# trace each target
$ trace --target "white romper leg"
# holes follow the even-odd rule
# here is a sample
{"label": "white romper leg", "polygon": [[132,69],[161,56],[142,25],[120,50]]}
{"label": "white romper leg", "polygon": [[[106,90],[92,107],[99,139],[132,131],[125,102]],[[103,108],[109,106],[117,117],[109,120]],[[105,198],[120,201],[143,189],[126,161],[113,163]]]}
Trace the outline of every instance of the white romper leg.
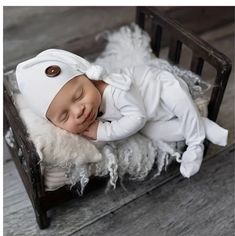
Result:
{"label": "white romper leg", "polygon": [[179,82],[171,73],[167,72],[162,72],[160,79],[162,80],[161,101],[179,120],[180,124],[179,130],[180,129],[183,135],[188,146],[201,145],[205,138],[205,132],[203,124],[201,119],[200,114],[188,91],[183,88]]}
{"label": "white romper leg", "polygon": [[153,121],[148,122],[142,130],[141,132],[150,138],[157,141],[160,140],[170,142],[185,140],[185,141],[188,146],[187,150],[183,154],[180,169],[183,176],[190,177],[199,171],[203,156],[204,147],[203,142],[206,136],[208,140],[209,140],[216,144],[222,145],[226,145],[228,133],[227,131],[215,123],[206,118],[202,118],[190,94],[186,83],[180,78],[176,79],[171,73],[164,71],[159,75],[157,79],[161,80],[161,92],[160,101],[166,109],[175,115],[175,118],[169,120]]}
{"label": "white romper leg", "polygon": [[[179,129],[180,125],[180,122],[178,118],[172,118],[174,119],[163,121],[153,121],[147,122],[145,126],[141,131],[143,134],[153,140],[157,141],[174,142],[181,141],[185,139],[183,134],[181,130]],[[201,117],[204,126],[206,138],[211,142],[214,144],[222,146],[227,146],[228,131],[220,126],[214,122],[205,117]]]}
{"label": "white romper leg", "polygon": [[[164,100],[168,107],[172,107],[174,109],[173,113],[179,118],[173,122],[175,123],[170,124],[171,128],[177,125],[177,120],[179,121],[178,126],[182,127],[180,131],[173,131],[173,133],[177,139],[181,135],[183,135],[186,141],[186,144],[189,146],[201,144],[205,137],[213,143],[224,147],[227,143],[228,134],[228,130],[224,129],[214,122],[205,117],[201,117],[200,113],[189,92],[188,88],[186,84],[183,80],[179,78],[178,81],[179,85],[175,84],[176,95],[176,99],[173,98],[172,101],[168,93],[167,88],[162,90],[166,93],[161,96]],[[170,92],[171,90],[173,95],[174,85],[169,91]],[[182,88],[177,89],[178,85]]]}
{"label": "white romper leg", "polygon": [[141,131],[143,134],[152,140],[159,141],[171,142],[175,142],[184,140],[184,137],[180,129],[179,128],[179,123],[180,125],[178,118],[173,118],[173,119],[165,121],[151,121],[147,122],[143,129]]}
{"label": "white romper leg", "polygon": [[189,93],[182,84],[182,81],[180,82],[175,78],[173,74],[164,71],[159,75],[159,79],[161,79],[161,83],[162,87],[161,92],[161,102],[178,118],[179,122],[179,128],[182,133],[186,143],[188,145],[187,150],[183,153],[182,158],[180,169],[183,176],[188,177],[192,176],[199,171],[201,164],[203,156],[204,147],[203,142],[205,138],[205,132],[203,123],[200,114]]}

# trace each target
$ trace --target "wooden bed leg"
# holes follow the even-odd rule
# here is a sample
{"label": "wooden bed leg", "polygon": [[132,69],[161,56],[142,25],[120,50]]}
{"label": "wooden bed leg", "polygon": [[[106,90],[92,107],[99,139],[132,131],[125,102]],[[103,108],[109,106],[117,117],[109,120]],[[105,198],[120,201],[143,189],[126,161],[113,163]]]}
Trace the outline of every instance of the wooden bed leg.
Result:
{"label": "wooden bed leg", "polygon": [[36,220],[40,229],[43,229],[48,228],[49,224],[50,226],[50,221],[48,217],[47,218],[47,213],[46,211],[42,211],[42,210],[37,211],[37,209],[34,209],[35,214],[36,216]]}

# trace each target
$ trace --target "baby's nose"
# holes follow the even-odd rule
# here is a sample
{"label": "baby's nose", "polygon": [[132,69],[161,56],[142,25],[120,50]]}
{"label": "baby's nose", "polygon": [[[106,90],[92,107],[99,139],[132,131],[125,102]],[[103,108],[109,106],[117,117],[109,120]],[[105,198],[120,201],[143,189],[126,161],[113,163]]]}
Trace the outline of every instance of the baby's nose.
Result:
{"label": "baby's nose", "polygon": [[77,118],[81,117],[84,112],[85,106],[83,105],[74,105],[72,109],[74,117]]}

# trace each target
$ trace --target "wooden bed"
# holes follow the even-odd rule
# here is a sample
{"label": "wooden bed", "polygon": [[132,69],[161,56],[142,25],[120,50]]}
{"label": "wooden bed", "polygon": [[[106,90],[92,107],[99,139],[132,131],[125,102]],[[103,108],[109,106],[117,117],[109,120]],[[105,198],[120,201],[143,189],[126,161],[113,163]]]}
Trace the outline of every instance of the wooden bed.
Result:
{"label": "wooden bed", "polygon": [[[194,72],[200,75],[202,73],[204,62],[210,64],[216,71],[216,76],[214,80],[214,84],[209,103],[208,110],[208,116],[211,120],[215,121],[217,117],[231,70],[231,61],[224,55],[212,47],[207,43],[185,29],[177,23],[169,19],[165,16],[158,12],[156,8],[146,7],[136,7],[136,23],[142,28],[150,34],[152,49],[156,56],[160,56],[160,51],[163,47],[169,47],[168,58],[174,65],[180,62],[182,45],[186,45],[192,52],[191,64],[189,69]],[[64,187],[52,192],[45,192],[43,176],[40,171],[40,167],[38,163],[39,157],[32,142],[28,138],[27,131],[18,113],[11,95],[11,89],[8,83],[8,78],[13,71],[4,71],[4,133],[11,128],[14,139],[14,146],[9,149],[33,206],[38,224],[41,229],[49,227],[49,220],[47,216],[47,211],[53,207],[74,197],[78,197],[76,191],[70,190],[68,186]],[[65,49],[89,58],[93,58],[101,52],[105,45],[105,41],[95,41],[93,36],[76,42],[64,44],[60,48]],[[87,191],[91,191],[104,183],[106,179],[94,178],[88,185]],[[164,39],[162,36],[164,33]]]}

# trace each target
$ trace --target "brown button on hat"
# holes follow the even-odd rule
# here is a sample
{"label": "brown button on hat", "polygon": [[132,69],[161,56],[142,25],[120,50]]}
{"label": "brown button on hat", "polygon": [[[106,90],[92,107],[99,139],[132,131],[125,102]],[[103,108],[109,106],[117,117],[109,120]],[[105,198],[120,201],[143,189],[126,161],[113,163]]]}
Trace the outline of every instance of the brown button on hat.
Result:
{"label": "brown button on hat", "polygon": [[47,67],[45,71],[46,75],[49,77],[55,77],[60,74],[61,70],[59,66],[55,65],[50,65],[52,66]]}

